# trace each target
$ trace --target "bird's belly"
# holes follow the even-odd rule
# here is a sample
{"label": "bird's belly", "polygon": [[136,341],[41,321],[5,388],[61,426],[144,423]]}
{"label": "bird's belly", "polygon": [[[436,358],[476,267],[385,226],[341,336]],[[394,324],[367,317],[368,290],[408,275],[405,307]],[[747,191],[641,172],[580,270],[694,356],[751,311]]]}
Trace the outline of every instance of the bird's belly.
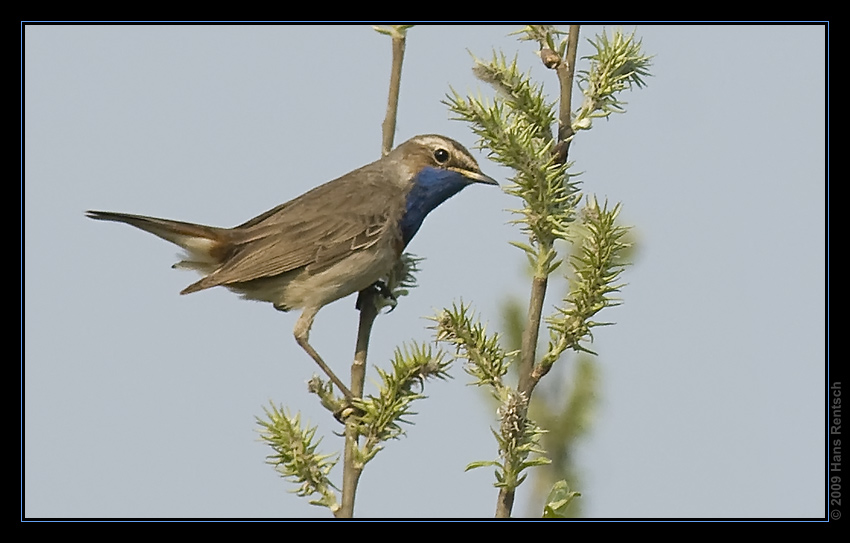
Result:
{"label": "bird's belly", "polygon": [[248,299],[271,302],[279,309],[288,310],[309,306],[320,307],[366,288],[387,275],[394,265],[398,257],[398,252],[389,244],[379,244],[368,249],[354,253],[338,263],[318,273],[311,274],[304,269],[244,283],[225,285]]}

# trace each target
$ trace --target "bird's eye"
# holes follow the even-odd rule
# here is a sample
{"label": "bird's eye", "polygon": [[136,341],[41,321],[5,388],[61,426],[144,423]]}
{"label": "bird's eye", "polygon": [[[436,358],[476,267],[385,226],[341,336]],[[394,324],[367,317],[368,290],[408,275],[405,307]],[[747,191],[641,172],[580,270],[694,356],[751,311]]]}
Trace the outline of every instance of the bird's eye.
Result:
{"label": "bird's eye", "polygon": [[434,151],[434,157],[438,163],[442,164],[448,161],[449,157],[449,153],[445,149],[439,148]]}

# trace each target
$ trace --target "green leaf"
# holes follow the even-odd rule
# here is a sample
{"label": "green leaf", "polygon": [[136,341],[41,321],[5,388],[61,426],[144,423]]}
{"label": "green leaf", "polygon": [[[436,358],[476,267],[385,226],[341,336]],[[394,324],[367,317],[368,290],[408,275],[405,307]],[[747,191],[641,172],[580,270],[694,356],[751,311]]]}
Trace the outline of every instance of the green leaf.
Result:
{"label": "green leaf", "polygon": [[467,465],[464,471],[469,471],[476,468],[492,466],[498,467],[501,469],[502,467],[500,463],[496,461],[474,461]]}
{"label": "green leaf", "polygon": [[510,244],[522,250],[531,257],[536,257],[537,253],[536,249],[535,249],[528,245],[524,243],[513,241],[509,241],[509,245]]}
{"label": "green leaf", "polygon": [[577,497],[581,496],[580,492],[570,491],[567,481],[561,480],[554,484],[546,500],[543,513],[543,518],[569,518],[567,510],[571,502]]}

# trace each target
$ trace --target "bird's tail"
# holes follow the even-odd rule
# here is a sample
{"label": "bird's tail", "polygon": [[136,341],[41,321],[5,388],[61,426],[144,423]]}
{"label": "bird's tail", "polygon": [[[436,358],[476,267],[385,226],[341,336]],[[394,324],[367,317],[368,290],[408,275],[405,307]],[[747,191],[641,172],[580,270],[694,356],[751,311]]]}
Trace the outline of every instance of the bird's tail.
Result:
{"label": "bird's tail", "polygon": [[86,215],[91,219],[125,223],[146,231],[177,245],[186,250],[189,256],[182,262],[175,264],[175,267],[195,269],[202,272],[209,273],[211,267],[221,264],[228,250],[226,239],[226,229],[184,222],[130,214],[100,211],[87,211]]}

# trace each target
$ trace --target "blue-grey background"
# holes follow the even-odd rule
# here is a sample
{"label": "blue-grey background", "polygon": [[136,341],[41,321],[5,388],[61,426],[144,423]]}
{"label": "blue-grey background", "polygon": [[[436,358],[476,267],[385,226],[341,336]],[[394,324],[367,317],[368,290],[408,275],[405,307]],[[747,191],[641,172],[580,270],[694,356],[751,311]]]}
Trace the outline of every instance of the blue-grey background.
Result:
{"label": "blue-grey background", "polygon": [[[123,225],[92,222],[82,215],[87,208],[124,211],[224,226],[234,225],[378,157],[390,62],[390,40],[365,26],[78,26],[26,26],[24,33],[25,104],[24,345],[25,512],[28,516],[327,517],[328,511],[306,504],[263,460],[269,449],[258,440],[255,418],[270,401],[285,404],[321,429],[323,451],[340,450],[339,426],[306,391],[305,382],[317,369],[291,338],[296,315],[275,312],[269,304],[246,303],[222,288],[178,297],[196,275],[169,269],[178,250],[159,239]],[[825,512],[825,30],[815,26],[640,26],[646,52],[656,55],[648,88],[625,94],[628,111],[578,136],[570,152],[588,192],[623,204],[622,220],[636,226],[640,252],[626,273],[625,304],[603,315],[618,325],[597,330],[595,348],[600,353],[602,392],[592,431],[578,449],[585,515],[593,517],[823,516]],[[453,380],[429,385],[406,438],[388,444],[364,472],[355,512],[362,517],[488,517],[495,509],[492,470],[462,471],[468,462],[494,458],[494,413],[457,365]],[[506,242],[519,238],[507,210],[519,204],[493,187],[473,186],[431,213],[409,250],[425,258],[417,289],[374,327],[370,363],[386,364],[396,343],[431,338],[424,317],[460,298],[472,303],[495,330],[505,296],[528,297],[522,254]],[[465,124],[452,121],[440,101],[449,89],[490,92],[471,76],[469,51],[487,57],[495,47],[518,59],[554,93],[556,81],[533,54],[534,46],[507,36],[512,26],[420,26],[409,31],[396,143],[420,133],[442,133],[471,146],[476,141]],[[346,375],[354,344],[357,314],[349,297],[322,310],[310,340],[339,373]],[[529,515],[529,485],[520,488],[515,513]],[[502,180],[510,173],[480,156],[483,171]],[[590,24],[581,30],[584,39],[603,30]],[[580,56],[592,53],[583,39]]]}

